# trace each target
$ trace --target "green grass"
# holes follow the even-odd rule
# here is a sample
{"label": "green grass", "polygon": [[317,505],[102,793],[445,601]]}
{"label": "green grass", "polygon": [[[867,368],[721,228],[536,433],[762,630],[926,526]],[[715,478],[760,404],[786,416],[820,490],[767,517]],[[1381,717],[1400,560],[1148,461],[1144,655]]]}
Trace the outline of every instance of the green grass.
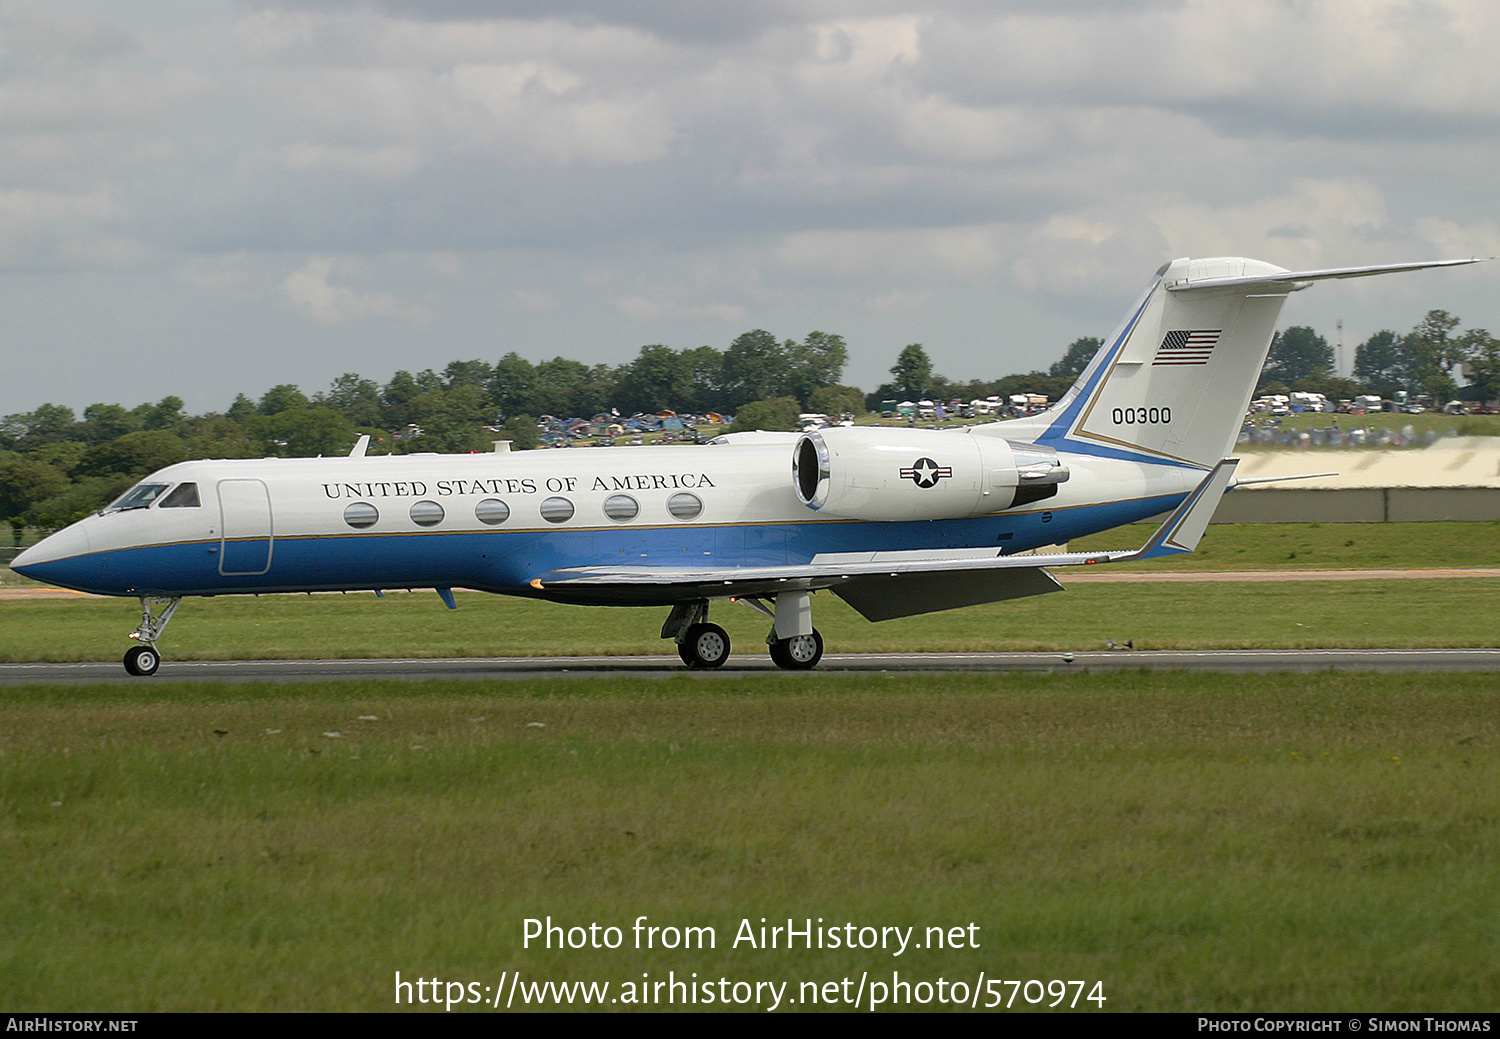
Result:
{"label": "green grass", "polygon": [[[1418,569],[1439,570],[1500,567],[1500,521],[1492,522],[1210,524],[1197,550],[1189,555],[1110,568],[1146,572],[1256,570],[1375,569]],[[1070,550],[1089,551],[1139,546],[1155,531],[1155,525],[1144,522],[1070,542]]]}
{"label": "green grass", "polygon": [[[1316,583],[1074,584],[1067,592],[874,624],[867,622],[832,594],[815,596],[814,615],[829,652],[889,652],[1102,649],[1107,639],[1132,640],[1140,649],[1433,647],[1496,646],[1495,604],[1500,577]],[[227,597],[186,600],[160,645],[167,660],[489,656],[620,655],[674,652],[672,643],[657,638],[665,610],[574,607],[473,593],[459,595],[459,610],[447,611],[432,592],[388,595]],[[131,643],[123,637],[140,619],[131,600],[83,599],[10,601],[1,604],[0,661],[117,660]],[[711,616],[727,629],[737,653],[763,653],[768,621],[743,606],[715,604]]]}
{"label": "green grass", "polygon": [[[494,984],[506,970],[533,980],[621,982],[667,976],[798,982],[901,976],[909,982],[987,978],[1101,980],[1108,1010],[1489,1011],[1500,994],[1491,948],[1500,916],[1493,866],[1500,852],[1500,693],[1490,675],[1118,675],[839,678],[832,676],[579,680],[238,686],[16,687],[0,706],[0,1001],[10,1010],[391,1010],[395,975]],[[978,949],[875,951],[732,948],[741,920],[977,928]],[[653,924],[716,928],[714,950],[524,949],[523,920],[548,917],[565,926]]]}

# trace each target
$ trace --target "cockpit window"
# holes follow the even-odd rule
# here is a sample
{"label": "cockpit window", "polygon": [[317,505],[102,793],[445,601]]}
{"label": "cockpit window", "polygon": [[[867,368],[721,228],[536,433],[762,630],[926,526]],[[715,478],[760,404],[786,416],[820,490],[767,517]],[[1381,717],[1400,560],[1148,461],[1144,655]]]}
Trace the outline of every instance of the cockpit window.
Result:
{"label": "cockpit window", "polygon": [[157,483],[144,483],[136,486],[106,508],[105,512],[110,512],[149,507],[159,495],[166,491],[169,485]]}
{"label": "cockpit window", "polygon": [[196,483],[188,482],[179,485],[166,496],[159,504],[158,508],[179,508],[200,507],[200,502],[198,490]]}

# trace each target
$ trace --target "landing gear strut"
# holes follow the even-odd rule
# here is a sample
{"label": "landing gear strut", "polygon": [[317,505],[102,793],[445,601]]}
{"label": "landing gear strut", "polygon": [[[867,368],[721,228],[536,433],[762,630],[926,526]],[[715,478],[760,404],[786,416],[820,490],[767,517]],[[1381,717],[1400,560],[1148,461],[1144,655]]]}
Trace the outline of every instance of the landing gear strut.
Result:
{"label": "landing gear strut", "polygon": [[[142,608],[142,621],[137,630],[130,633],[128,637],[139,640],[142,644],[131,648],[124,656],[123,663],[127,673],[136,676],[149,676],[155,673],[159,667],[161,659],[155,643],[162,635],[181,601],[180,597],[153,597],[141,596],[140,600]],[[153,607],[162,607],[160,614],[153,615]]]}
{"label": "landing gear strut", "polygon": [[[817,666],[823,654],[824,644],[822,636],[811,624],[810,592],[805,591],[787,591],[774,596],[774,609],[758,598],[744,597],[735,599],[774,621],[766,640],[771,658],[777,667],[788,670],[806,670]],[[731,648],[729,637],[722,627],[707,622],[708,600],[675,604],[661,631],[661,637],[675,639],[680,657],[690,669],[720,668],[727,659]]]}
{"label": "landing gear strut", "polygon": [[772,660],[778,667],[788,670],[812,669],[820,660],[823,653],[823,638],[811,623],[811,593],[807,591],[790,591],[776,595],[774,612],[757,602],[752,604],[773,618],[773,628],[766,638]]}

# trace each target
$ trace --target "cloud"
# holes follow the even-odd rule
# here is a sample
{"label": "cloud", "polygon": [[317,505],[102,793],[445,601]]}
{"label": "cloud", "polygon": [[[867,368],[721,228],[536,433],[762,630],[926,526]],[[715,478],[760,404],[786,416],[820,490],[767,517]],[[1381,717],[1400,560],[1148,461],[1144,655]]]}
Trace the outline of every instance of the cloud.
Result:
{"label": "cloud", "polygon": [[380,318],[409,322],[425,321],[431,314],[426,308],[404,303],[387,293],[361,293],[349,288],[330,284],[329,279],[333,265],[332,259],[324,256],[310,256],[303,265],[282,281],[282,290],[294,313],[322,325],[336,325],[353,320]]}
{"label": "cloud", "polygon": [[300,142],[282,147],[279,152],[286,169],[302,172],[311,171],[349,173],[376,181],[393,182],[407,179],[421,167],[423,160],[418,150],[406,147],[362,148]]}
{"label": "cloud", "polygon": [[615,298],[613,305],[618,312],[637,321],[645,322],[666,321],[689,321],[744,322],[748,312],[742,305],[721,303],[687,304],[672,300],[633,295]]}
{"label": "cloud", "polygon": [[998,225],[975,225],[966,227],[863,230],[809,231],[785,236],[772,251],[777,262],[795,271],[817,273],[831,278],[849,280],[873,277],[923,281],[936,277],[977,278],[992,272],[1002,263],[1003,253],[1000,243],[1006,234]]}
{"label": "cloud", "polygon": [[[638,343],[641,322],[667,322],[699,343],[730,325],[837,329],[880,350],[906,342],[951,343],[951,370],[1050,364],[1025,352],[1101,330],[1163,260],[1190,253],[1251,255],[1288,266],[1374,262],[1495,250],[1493,171],[1500,162],[1500,70],[1487,51],[1500,32],[1500,7],[1464,0],[1249,0],[1230,6],[1204,0],[767,0],[715,5],[693,0],[365,0],[249,0],[218,7],[150,0],[134,5],[89,5],[100,17],[0,5],[0,263],[48,274],[6,304],[38,330],[37,349],[114,340],[148,309],[162,350],[195,348],[212,328],[283,346],[276,382],[316,382],[409,349],[409,322],[426,321],[458,357],[492,349],[502,316],[507,347],[535,355],[574,350],[592,363],[621,363]],[[1294,307],[1356,297],[1375,309],[1407,290],[1384,285],[1297,295]],[[1488,294],[1441,301],[1476,325],[1500,326]],[[327,372],[303,373],[332,342],[356,351]],[[85,295],[92,307],[62,326],[57,302]],[[1007,350],[967,362],[959,353],[999,337]],[[91,274],[125,269],[112,297]],[[1444,284],[1480,285],[1487,267]]]}
{"label": "cloud", "polygon": [[0,190],[0,265],[8,269],[53,270],[80,266],[111,268],[127,264],[140,257],[141,248],[116,232],[122,213],[118,203],[104,191],[77,193],[32,189]]}

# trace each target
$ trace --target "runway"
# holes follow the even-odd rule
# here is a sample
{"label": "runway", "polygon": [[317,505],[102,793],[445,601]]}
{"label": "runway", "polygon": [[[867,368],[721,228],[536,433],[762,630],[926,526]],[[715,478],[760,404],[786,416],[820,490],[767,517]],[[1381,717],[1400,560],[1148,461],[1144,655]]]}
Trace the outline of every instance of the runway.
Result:
{"label": "runway", "polygon": [[[675,655],[408,659],[218,661],[165,661],[155,677],[130,678],[119,662],[0,664],[0,685],[149,683],[169,681],[256,682],[464,679],[511,679],[621,675],[659,678],[681,673],[704,677],[782,674],[765,655],[743,654],[716,671],[688,671]],[[886,672],[927,673],[1054,673],[1141,670],[1255,673],[1341,671],[1421,672],[1500,671],[1500,649],[1360,649],[1120,651],[1079,652],[1070,656],[1057,652],[848,654],[827,654],[813,674],[848,674]]]}

